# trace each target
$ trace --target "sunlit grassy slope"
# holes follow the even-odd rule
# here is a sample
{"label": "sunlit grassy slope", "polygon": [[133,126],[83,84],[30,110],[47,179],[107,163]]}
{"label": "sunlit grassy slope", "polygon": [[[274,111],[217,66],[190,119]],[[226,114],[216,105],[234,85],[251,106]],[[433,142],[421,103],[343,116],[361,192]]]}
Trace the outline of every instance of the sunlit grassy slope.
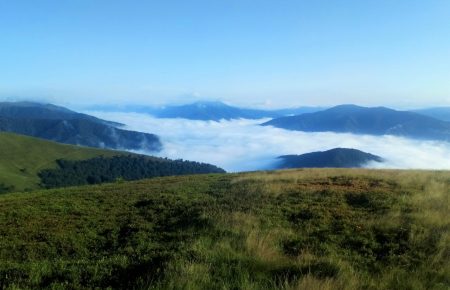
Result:
{"label": "sunlit grassy slope", "polygon": [[34,189],[38,188],[39,180],[37,174],[40,170],[55,167],[57,159],[81,160],[96,157],[101,155],[106,156],[112,156],[120,154],[118,151],[105,150],[83,147],[61,144],[31,137],[1,132],[0,135],[0,183],[7,187],[13,186],[15,190]]}
{"label": "sunlit grassy slope", "polygon": [[170,177],[139,181],[24,193],[7,194],[0,197],[0,288],[20,288],[89,289],[93,288],[142,289],[450,289],[450,213],[449,208],[450,172],[404,171],[388,171],[313,169],[241,174],[226,174]]}

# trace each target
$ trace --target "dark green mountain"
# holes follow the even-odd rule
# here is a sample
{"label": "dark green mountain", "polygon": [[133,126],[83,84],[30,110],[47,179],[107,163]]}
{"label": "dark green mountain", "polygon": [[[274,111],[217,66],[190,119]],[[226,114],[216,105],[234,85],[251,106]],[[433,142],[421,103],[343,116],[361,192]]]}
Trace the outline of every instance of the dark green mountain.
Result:
{"label": "dark green mountain", "polygon": [[278,157],[281,161],[276,167],[280,169],[285,168],[354,168],[361,167],[371,161],[382,162],[382,158],[378,156],[354,149],[340,148],[336,148],[327,151],[307,153],[300,155],[286,155]]}
{"label": "dark green mountain", "polygon": [[46,169],[39,173],[42,185],[47,188],[63,187],[70,186],[90,184],[97,184],[107,182],[112,182],[121,179],[128,181],[156,177],[192,174],[225,173],[224,170],[213,165],[191,161],[177,160],[140,155],[131,154],[129,155],[121,155],[110,157],[101,156],[85,160],[57,160],[58,168]]}
{"label": "dark green mountain", "polygon": [[120,124],[103,120],[87,115],[74,112],[64,108],[48,104],[41,104],[25,102],[17,103],[0,103],[0,131],[11,132],[46,139],[62,143],[78,145],[101,148],[154,151],[160,150],[161,146],[160,140],[156,135],[152,134],[130,131],[117,128]]}
{"label": "dark green mountain", "polygon": [[341,105],[323,111],[288,117],[277,118],[263,124],[263,126],[272,126],[292,130],[311,132],[329,132],[380,135],[393,135],[419,139],[428,139],[435,140],[450,141],[450,123],[412,112],[402,111],[398,111],[383,107],[368,108],[351,105]]}

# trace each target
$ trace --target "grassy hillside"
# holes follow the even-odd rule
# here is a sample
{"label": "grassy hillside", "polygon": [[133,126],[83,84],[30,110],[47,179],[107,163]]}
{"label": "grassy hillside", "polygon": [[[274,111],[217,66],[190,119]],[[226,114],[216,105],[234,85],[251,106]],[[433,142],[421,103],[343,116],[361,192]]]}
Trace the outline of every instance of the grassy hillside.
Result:
{"label": "grassy hillside", "polygon": [[56,160],[61,158],[73,160],[81,160],[101,156],[112,156],[120,154],[121,152],[68,145],[61,144],[31,137],[8,133],[0,132],[0,184],[4,184],[6,187],[13,186],[16,190],[33,189],[38,188],[39,180],[37,174],[40,170],[50,168],[56,167]]}
{"label": "grassy hillside", "polygon": [[450,289],[450,172],[342,170],[312,169],[241,174],[224,174],[170,177],[139,181],[24,193],[4,194],[0,199],[0,288],[18,288],[89,289],[93,288],[164,289]]}

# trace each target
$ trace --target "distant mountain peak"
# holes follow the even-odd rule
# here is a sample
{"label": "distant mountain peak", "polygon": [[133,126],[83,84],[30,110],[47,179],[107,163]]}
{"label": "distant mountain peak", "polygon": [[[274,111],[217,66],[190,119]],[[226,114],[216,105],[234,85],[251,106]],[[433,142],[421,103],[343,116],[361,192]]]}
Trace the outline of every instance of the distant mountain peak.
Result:
{"label": "distant mountain peak", "polygon": [[352,104],[341,104],[343,105],[338,105],[323,111],[329,111],[334,112],[338,111],[343,112],[347,112],[366,111],[378,111],[376,110],[383,111],[396,111],[396,110],[382,106],[373,107],[369,107]]}
{"label": "distant mountain peak", "polygon": [[216,121],[238,119],[252,119],[275,118],[284,116],[288,116],[306,113],[316,112],[325,109],[320,107],[302,107],[283,109],[273,109],[275,110],[264,109],[246,108],[233,106],[221,101],[214,101],[203,100],[192,103],[179,105],[169,105],[154,107],[134,105],[126,106],[95,106],[88,109],[92,110],[122,112],[133,112],[149,114],[158,118],[181,118],[193,120]]}
{"label": "distant mountain peak", "polygon": [[338,168],[343,168],[362,167],[371,162],[384,162],[382,157],[351,148],[334,148],[326,151],[320,151],[302,154],[300,155],[287,155],[279,156],[280,162],[277,166],[277,168],[321,168],[325,167]]}
{"label": "distant mountain peak", "polygon": [[263,124],[285,129],[292,130],[310,132],[326,132],[347,133],[377,135],[393,135],[417,139],[450,141],[450,123],[412,112],[406,111],[399,111],[384,107],[364,107],[353,105],[341,105],[329,109],[313,113],[279,118],[276,118]]}
{"label": "distant mountain peak", "polygon": [[16,102],[0,102],[0,108],[3,107],[30,107],[50,109],[55,110],[69,112],[75,112],[66,108],[48,103],[42,103],[31,101],[18,101]]}
{"label": "distant mountain peak", "polygon": [[428,108],[415,110],[411,111],[417,113],[438,119],[443,121],[450,122],[450,107],[436,107],[432,108]]}
{"label": "distant mountain peak", "polygon": [[[221,101],[210,101],[205,100],[201,101],[194,102],[193,105],[200,106],[210,106],[223,107],[227,107],[228,105]],[[189,105],[188,103],[187,105]]]}
{"label": "distant mountain peak", "polygon": [[328,110],[343,109],[361,109],[366,108],[366,107],[358,105],[352,104],[340,104],[342,105],[337,105],[328,109]]}

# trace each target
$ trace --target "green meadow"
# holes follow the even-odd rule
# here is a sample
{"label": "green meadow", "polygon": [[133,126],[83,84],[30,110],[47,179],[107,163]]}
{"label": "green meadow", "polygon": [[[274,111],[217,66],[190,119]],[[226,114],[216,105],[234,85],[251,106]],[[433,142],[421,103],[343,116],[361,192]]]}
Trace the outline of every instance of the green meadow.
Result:
{"label": "green meadow", "polygon": [[38,189],[40,181],[38,174],[41,170],[55,168],[57,165],[56,160],[61,158],[73,160],[82,160],[100,156],[111,157],[120,154],[118,151],[104,150],[92,148],[68,145],[48,141],[36,138],[10,133],[0,132],[0,193],[14,190],[18,191]]}
{"label": "green meadow", "polygon": [[0,289],[291,289],[450,289],[450,172],[428,171],[396,171],[333,169],[311,169],[237,174],[217,174],[170,177],[69,188],[4,194],[0,196]]}

